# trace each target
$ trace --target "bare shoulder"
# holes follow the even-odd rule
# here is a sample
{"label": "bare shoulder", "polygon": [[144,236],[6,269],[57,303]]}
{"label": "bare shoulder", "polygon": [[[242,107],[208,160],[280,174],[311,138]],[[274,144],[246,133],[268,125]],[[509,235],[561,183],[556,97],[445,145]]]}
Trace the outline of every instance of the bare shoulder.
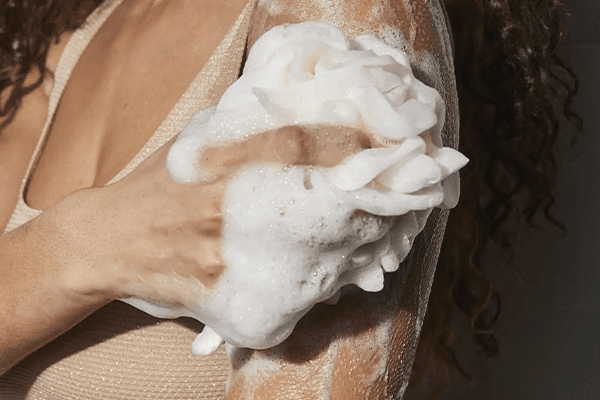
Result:
{"label": "bare shoulder", "polygon": [[328,1],[316,0],[259,0],[253,31],[254,40],[271,27],[285,23],[297,23],[310,20],[323,20],[331,23],[344,31],[350,38],[363,34],[371,34],[383,39],[393,36],[397,37],[401,36],[417,51],[436,51],[437,43],[439,34],[436,28],[439,23],[440,15],[444,20],[441,5],[438,0],[332,0]]}
{"label": "bare shoulder", "polygon": [[260,0],[253,18],[249,40],[250,46],[264,33],[275,26],[287,23],[298,23],[312,20],[329,22],[344,31],[351,39],[360,35],[367,34],[373,35],[387,44],[405,52],[409,59],[415,76],[427,85],[434,88],[441,94],[446,106],[446,124],[443,134],[445,145],[456,147],[458,130],[458,105],[450,29],[441,0]]}

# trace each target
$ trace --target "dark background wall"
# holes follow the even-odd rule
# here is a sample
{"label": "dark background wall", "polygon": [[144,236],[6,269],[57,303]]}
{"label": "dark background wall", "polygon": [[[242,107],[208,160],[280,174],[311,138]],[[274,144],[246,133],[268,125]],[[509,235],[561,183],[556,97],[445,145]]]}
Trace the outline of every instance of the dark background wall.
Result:
{"label": "dark background wall", "polygon": [[[500,356],[486,361],[482,355],[467,351],[461,357],[477,381],[474,386],[445,397],[445,400],[483,399],[500,400],[512,399],[545,400],[600,400],[600,154],[600,29],[600,0],[574,0],[570,6],[572,17],[572,35],[566,53],[580,78],[581,86],[576,103],[577,109],[584,121],[584,130],[577,146],[572,150],[564,137],[559,150],[561,161],[555,213],[567,224],[568,234],[563,240],[558,232],[525,228],[519,241],[522,252],[517,261],[521,277],[498,271],[492,273],[492,280],[503,296],[503,310],[495,330],[500,340]],[[461,337],[461,341],[466,344],[470,337]]]}

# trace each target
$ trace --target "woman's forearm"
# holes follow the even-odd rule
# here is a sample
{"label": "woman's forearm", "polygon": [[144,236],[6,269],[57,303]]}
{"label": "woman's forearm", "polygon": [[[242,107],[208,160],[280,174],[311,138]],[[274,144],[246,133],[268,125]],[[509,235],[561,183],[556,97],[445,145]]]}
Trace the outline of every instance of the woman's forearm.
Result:
{"label": "woman's forearm", "polygon": [[96,310],[114,299],[122,299],[134,296],[146,300],[159,300],[162,305],[181,305],[191,298],[197,302],[200,281],[223,262],[209,250],[216,248],[217,241],[211,229],[199,231],[198,227],[211,226],[220,231],[220,202],[223,196],[224,185],[220,182],[192,185],[183,185],[172,180],[166,167],[166,154],[171,146],[167,145],[157,151],[125,179],[109,186],[78,191],[57,202],[35,219],[0,238],[0,375],[26,356],[65,332]]}
{"label": "woman's forearm", "polygon": [[91,229],[85,215],[92,215],[93,203],[89,192],[80,192],[59,203],[29,223],[14,231],[0,237],[0,323],[0,375],[26,356],[63,333],[110,300],[109,279],[106,275],[101,280],[94,276],[92,263],[94,242],[85,238],[85,233],[78,228],[87,224],[86,229]]}

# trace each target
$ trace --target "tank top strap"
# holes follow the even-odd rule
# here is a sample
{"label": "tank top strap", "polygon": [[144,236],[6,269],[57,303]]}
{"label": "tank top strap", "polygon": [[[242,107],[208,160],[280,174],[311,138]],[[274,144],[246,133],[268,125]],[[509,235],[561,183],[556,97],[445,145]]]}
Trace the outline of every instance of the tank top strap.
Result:
{"label": "tank top strap", "polygon": [[5,232],[9,232],[39,215],[42,211],[28,206],[24,200],[24,194],[29,177],[44,145],[58,107],[59,102],[70,76],[81,55],[96,33],[116,8],[124,0],[105,0],[89,15],[84,23],[73,33],[61,54],[54,76],[54,83],[49,98],[47,119],[21,184],[18,200],[14,210],[5,228]]}
{"label": "tank top strap", "polygon": [[250,0],[234,24],[181,97],[150,139],[124,169],[119,172],[109,183],[113,183],[123,178],[136,168],[142,161],[181,131],[191,120],[194,114],[207,107],[217,104],[227,88],[240,77],[252,14],[258,0]]}

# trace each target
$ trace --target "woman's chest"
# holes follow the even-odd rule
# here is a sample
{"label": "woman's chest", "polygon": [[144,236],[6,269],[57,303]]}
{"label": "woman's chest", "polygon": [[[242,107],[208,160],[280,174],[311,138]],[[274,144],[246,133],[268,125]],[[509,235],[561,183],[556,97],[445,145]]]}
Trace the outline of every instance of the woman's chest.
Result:
{"label": "woman's chest", "polygon": [[152,135],[218,45],[246,4],[246,0],[237,0],[228,2],[198,1],[153,3],[138,1],[124,1],[105,22],[81,55],[65,88],[44,147],[29,182],[26,198],[30,206],[43,209],[68,194],[83,188],[105,184],[127,165]]}

